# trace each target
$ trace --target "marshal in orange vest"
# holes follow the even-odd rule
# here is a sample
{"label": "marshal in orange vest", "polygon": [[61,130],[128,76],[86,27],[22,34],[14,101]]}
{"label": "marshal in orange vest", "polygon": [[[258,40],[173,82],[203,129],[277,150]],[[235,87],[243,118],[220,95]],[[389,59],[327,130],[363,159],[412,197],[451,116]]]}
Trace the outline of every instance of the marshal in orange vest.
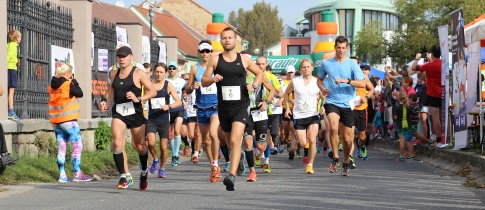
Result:
{"label": "marshal in orange vest", "polygon": [[58,89],[54,89],[49,85],[48,89],[50,97],[50,99],[48,103],[49,107],[49,111],[50,121],[53,124],[59,124],[65,122],[76,120],[78,119],[80,115],[78,98],[74,96],[70,99],[70,87],[71,81],[66,81]]}

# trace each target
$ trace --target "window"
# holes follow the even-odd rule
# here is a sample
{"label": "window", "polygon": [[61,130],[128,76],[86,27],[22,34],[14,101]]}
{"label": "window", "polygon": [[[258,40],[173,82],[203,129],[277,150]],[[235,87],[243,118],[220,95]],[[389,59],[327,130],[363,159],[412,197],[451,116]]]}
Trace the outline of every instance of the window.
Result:
{"label": "window", "polygon": [[290,45],[288,46],[287,47],[287,55],[307,55],[311,54],[311,46],[309,45]]}
{"label": "window", "polygon": [[339,34],[342,35],[346,36],[347,38],[351,38],[353,37],[354,19],[354,10],[339,10],[338,14],[339,16]]}
{"label": "window", "polygon": [[299,46],[287,46],[287,55],[299,55]]}
{"label": "window", "polygon": [[367,24],[372,21],[381,21],[381,22],[383,26],[384,30],[394,30],[398,28],[398,17],[389,13],[377,11],[363,10],[362,15],[362,27],[363,27]]}

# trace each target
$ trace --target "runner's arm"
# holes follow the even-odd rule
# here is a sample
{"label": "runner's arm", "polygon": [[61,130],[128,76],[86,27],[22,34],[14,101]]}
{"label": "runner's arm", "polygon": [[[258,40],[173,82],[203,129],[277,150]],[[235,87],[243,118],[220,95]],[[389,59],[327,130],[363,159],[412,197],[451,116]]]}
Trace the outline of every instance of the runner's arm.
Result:
{"label": "runner's arm", "polygon": [[243,63],[246,63],[247,69],[255,75],[255,77],[252,85],[256,87],[259,87],[262,83],[264,74],[254,62],[251,58],[245,56],[241,56]]}
{"label": "runner's arm", "polygon": [[209,61],[205,72],[204,73],[202,77],[201,82],[202,87],[207,87],[211,85],[215,82],[216,78],[212,76],[217,64],[218,60],[218,56],[212,56]]}
{"label": "runner's arm", "polygon": [[189,79],[187,83],[187,87],[186,87],[185,91],[187,94],[191,94],[193,91],[194,90],[193,87],[195,79],[195,72],[197,71],[197,67],[195,64],[193,67],[192,65],[189,75]]}
{"label": "runner's arm", "polygon": [[171,106],[172,109],[177,108],[181,106],[182,106],[182,102],[179,96],[176,91],[175,87],[170,83],[168,83],[168,93],[172,96],[175,101]]}
{"label": "runner's arm", "polygon": [[140,76],[140,82],[143,87],[144,85],[145,93],[144,95],[140,97],[141,99],[141,101],[140,102],[148,100],[156,96],[157,94],[157,92],[153,84],[150,80],[148,74],[141,69],[137,69],[135,72]]}

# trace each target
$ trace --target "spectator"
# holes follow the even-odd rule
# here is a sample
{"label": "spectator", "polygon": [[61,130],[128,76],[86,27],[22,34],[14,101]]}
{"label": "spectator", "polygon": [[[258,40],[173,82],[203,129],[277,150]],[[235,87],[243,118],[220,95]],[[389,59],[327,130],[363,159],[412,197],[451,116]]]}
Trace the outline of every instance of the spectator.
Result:
{"label": "spectator", "polygon": [[18,54],[18,47],[21,41],[21,33],[16,30],[12,30],[8,32],[8,37],[10,41],[7,46],[8,80],[8,119],[16,121],[20,120],[20,119],[15,112],[13,106],[13,101],[15,89],[17,87],[18,79],[18,67],[19,63]]}
{"label": "spectator", "polygon": [[[16,164],[18,160],[19,159],[11,157],[7,150],[5,135],[4,132],[3,127],[0,123],[0,167],[1,168],[5,168],[7,166],[12,166]],[[1,85],[0,86],[0,96],[3,95],[3,89]],[[2,170],[0,169],[0,170],[0,174]]]}
{"label": "spectator", "polygon": [[398,161],[404,161],[404,150],[406,146],[410,155],[410,159],[414,159],[415,154],[414,153],[413,147],[410,141],[412,138],[412,134],[409,126],[411,123],[409,122],[408,105],[408,100],[404,91],[399,94],[399,103],[396,107],[393,114],[395,123],[397,130],[398,135],[400,144],[399,149],[399,156]]}

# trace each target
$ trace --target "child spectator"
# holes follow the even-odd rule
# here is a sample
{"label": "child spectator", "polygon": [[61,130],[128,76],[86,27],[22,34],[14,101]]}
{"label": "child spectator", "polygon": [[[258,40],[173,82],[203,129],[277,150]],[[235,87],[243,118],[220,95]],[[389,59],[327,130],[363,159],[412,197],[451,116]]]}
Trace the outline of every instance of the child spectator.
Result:
{"label": "child spectator", "polygon": [[72,67],[68,64],[64,64],[56,69],[56,75],[52,79],[48,89],[50,97],[49,103],[49,111],[50,121],[55,131],[58,148],[57,160],[60,174],[58,181],[62,183],[67,182],[71,182],[71,179],[67,176],[64,167],[68,140],[72,145],[72,161],[74,172],[74,177],[73,181],[78,182],[84,182],[91,181],[92,178],[83,174],[80,169],[81,159],[81,154],[83,147],[82,138],[77,120],[79,117],[79,105],[78,98],[83,97],[83,93],[77,81],[73,78]]}
{"label": "child spectator", "polygon": [[378,102],[376,112],[374,117],[373,120],[374,129],[373,134],[374,132],[373,137],[379,139],[381,138],[380,133],[383,133],[382,128],[383,130],[383,119],[381,109],[381,104],[379,103]]}
{"label": "child spectator", "polygon": [[16,121],[20,120],[20,119],[15,112],[13,106],[14,91],[17,86],[18,80],[18,66],[19,62],[18,53],[18,47],[21,40],[21,33],[17,30],[12,30],[8,32],[8,37],[10,41],[7,45],[7,50],[8,84],[8,119]]}
{"label": "child spectator", "polygon": [[421,144],[423,142],[430,144],[432,144],[432,141],[427,139],[427,138],[419,133],[417,129],[418,129],[418,125],[420,121],[420,114],[421,108],[419,107],[417,94],[414,93],[409,95],[408,100],[409,98],[409,120],[408,118],[409,124],[409,132],[418,139],[418,143],[420,140]]}
{"label": "child spectator", "polygon": [[400,103],[396,107],[393,113],[394,115],[394,125],[396,126],[400,144],[399,149],[399,156],[398,161],[404,161],[404,147],[406,146],[410,155],[410,159],[414,159],[415,154],[414,153],[413,147],[410,141],[412,137],[412,134],[409,129],[410,123],[411,125],[408,110],[408,100],[405,92],[400,92],[398,98]]}

